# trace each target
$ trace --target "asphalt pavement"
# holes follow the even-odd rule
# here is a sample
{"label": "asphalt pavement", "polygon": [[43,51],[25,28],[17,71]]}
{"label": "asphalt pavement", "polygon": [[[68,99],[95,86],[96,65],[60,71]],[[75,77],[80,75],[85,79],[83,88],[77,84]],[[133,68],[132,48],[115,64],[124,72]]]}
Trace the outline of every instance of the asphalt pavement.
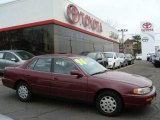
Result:
{"label": "asphalt pavement", "polygon": [[151,63],[144,61],[136,61],[134,65],[132,65],[116,70],[120,71],[141,75],[148,78],[152,80],[154,85],[156,86],[157,92],[157,96],[154,100],[152,104],[144,108],[125,109],[119,116],[113,117],[107,117],[102,115],[97,112],[94,106],[95,105],[80,102],[67,100],[57,99],[39,96],[36,96],[33,101],[32,101],[28,103],[21,102],[16,98],[16,94],[14,90],[5,87],[0,83],[0,114],[7,116],[14,119],[15,120],[129,120],[160,120],[160,95],[159,97],[160,91],[160,68],[155,68]]}

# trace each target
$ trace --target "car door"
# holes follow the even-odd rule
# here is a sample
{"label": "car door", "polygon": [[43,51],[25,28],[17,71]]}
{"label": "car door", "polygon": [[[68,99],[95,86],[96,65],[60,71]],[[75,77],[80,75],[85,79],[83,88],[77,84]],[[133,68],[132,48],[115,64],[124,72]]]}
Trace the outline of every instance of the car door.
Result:
{"label": "car door", "polygon": [[51,70],[51,64],[52,58],[40,58],[36,60],[31,63],[28,67],[28,68],[24,74],[31,87],[31,88],[34,93],[38,93],[46,95],[50,95],[51,93],[51,75],[52,77]]}
{"label": "car door", "polygon": [[51,87],[52,95],[57,96],[59,96],[74,99],[83,100],[87,99],[87,77],[85,76],[78,78],[76,75],[72,75],[69,73],[73,70],[79,70],[79,69],[73,61],[71,60],[66,59],[62,58],[54,58],[53,63],[53,67],[52,80]]}
{"label": "car door", "polygon": [[19,60],[14,54],[9,52],[5,52],[5,58],[4,56],[5,61],[4,66],[7,67],[12,65],[16,65],[17,63],[18,61],[19,63]]}
{"label": "car door", "polygon": [[4,70],[5,66],[4,67],[5,63],[4,56],[4,52],[0,52],[0,71],[2,72]]}

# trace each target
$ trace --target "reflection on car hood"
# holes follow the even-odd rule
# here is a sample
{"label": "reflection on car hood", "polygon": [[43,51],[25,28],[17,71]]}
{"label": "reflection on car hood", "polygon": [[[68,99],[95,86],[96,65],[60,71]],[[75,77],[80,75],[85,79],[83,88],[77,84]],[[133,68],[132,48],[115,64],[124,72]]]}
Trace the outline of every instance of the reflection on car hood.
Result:
{"label": "reflection on car hood", "polygon": [[0,114],[0,120],[14,120],[6,116]]}
{"label": "reflection on car hood", "polygon": [[109,71],[107,72],[102,74],[98,74],[94,76],[100,79],[112,80],[117,81],[123,82],[134,85],[141,87],[151,86],[152,85],[152,81],[144,77],[138,75],[125,73],[126,72],[113,71]]}

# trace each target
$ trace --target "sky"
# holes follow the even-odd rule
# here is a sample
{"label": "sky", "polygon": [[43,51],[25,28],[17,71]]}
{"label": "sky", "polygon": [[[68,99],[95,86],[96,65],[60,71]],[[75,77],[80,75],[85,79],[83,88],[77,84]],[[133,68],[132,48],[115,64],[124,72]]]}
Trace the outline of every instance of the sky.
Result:
{"label": "sky", "polygon": [[[154,28],[156,35],[158,35],[160,38],[160,0],[69,0],[71,1],[85,10],[89,12],[95,16],[108,23],[117,29],[128,29],[128,32],[125,33],[125,38],[129,37],[136,34],[140,34],[140,22],[145,21],[151,22],[154,24]],[[14,1],[12,0],[0,0],[0,4],[5,3],[3,2]]]}

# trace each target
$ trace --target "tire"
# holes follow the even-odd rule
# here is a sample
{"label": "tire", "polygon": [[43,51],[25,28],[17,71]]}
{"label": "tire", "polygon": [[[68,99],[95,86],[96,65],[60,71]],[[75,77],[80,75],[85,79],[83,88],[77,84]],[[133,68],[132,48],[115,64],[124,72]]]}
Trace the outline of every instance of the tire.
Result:
{"label": "tire", "polygon": [[123,103],[121,99],[118,94],[114,93],[116,92],[108,91],[104,91],[106,92],[101,92],[103,93],[99,94],[96,100],[96,107],[99,112],[104,115],[109,116],[113,116],[117,115],[122,111],[123,107]]}
{"label": "tire", "polygon": [[31,91],[28,85],[28,84],[25,83],[25,82],[21,82],[17,85],[16,90],[16,94],[19,100],[23,102],[29,102],[31,99],[31,95],[32,97]]}

